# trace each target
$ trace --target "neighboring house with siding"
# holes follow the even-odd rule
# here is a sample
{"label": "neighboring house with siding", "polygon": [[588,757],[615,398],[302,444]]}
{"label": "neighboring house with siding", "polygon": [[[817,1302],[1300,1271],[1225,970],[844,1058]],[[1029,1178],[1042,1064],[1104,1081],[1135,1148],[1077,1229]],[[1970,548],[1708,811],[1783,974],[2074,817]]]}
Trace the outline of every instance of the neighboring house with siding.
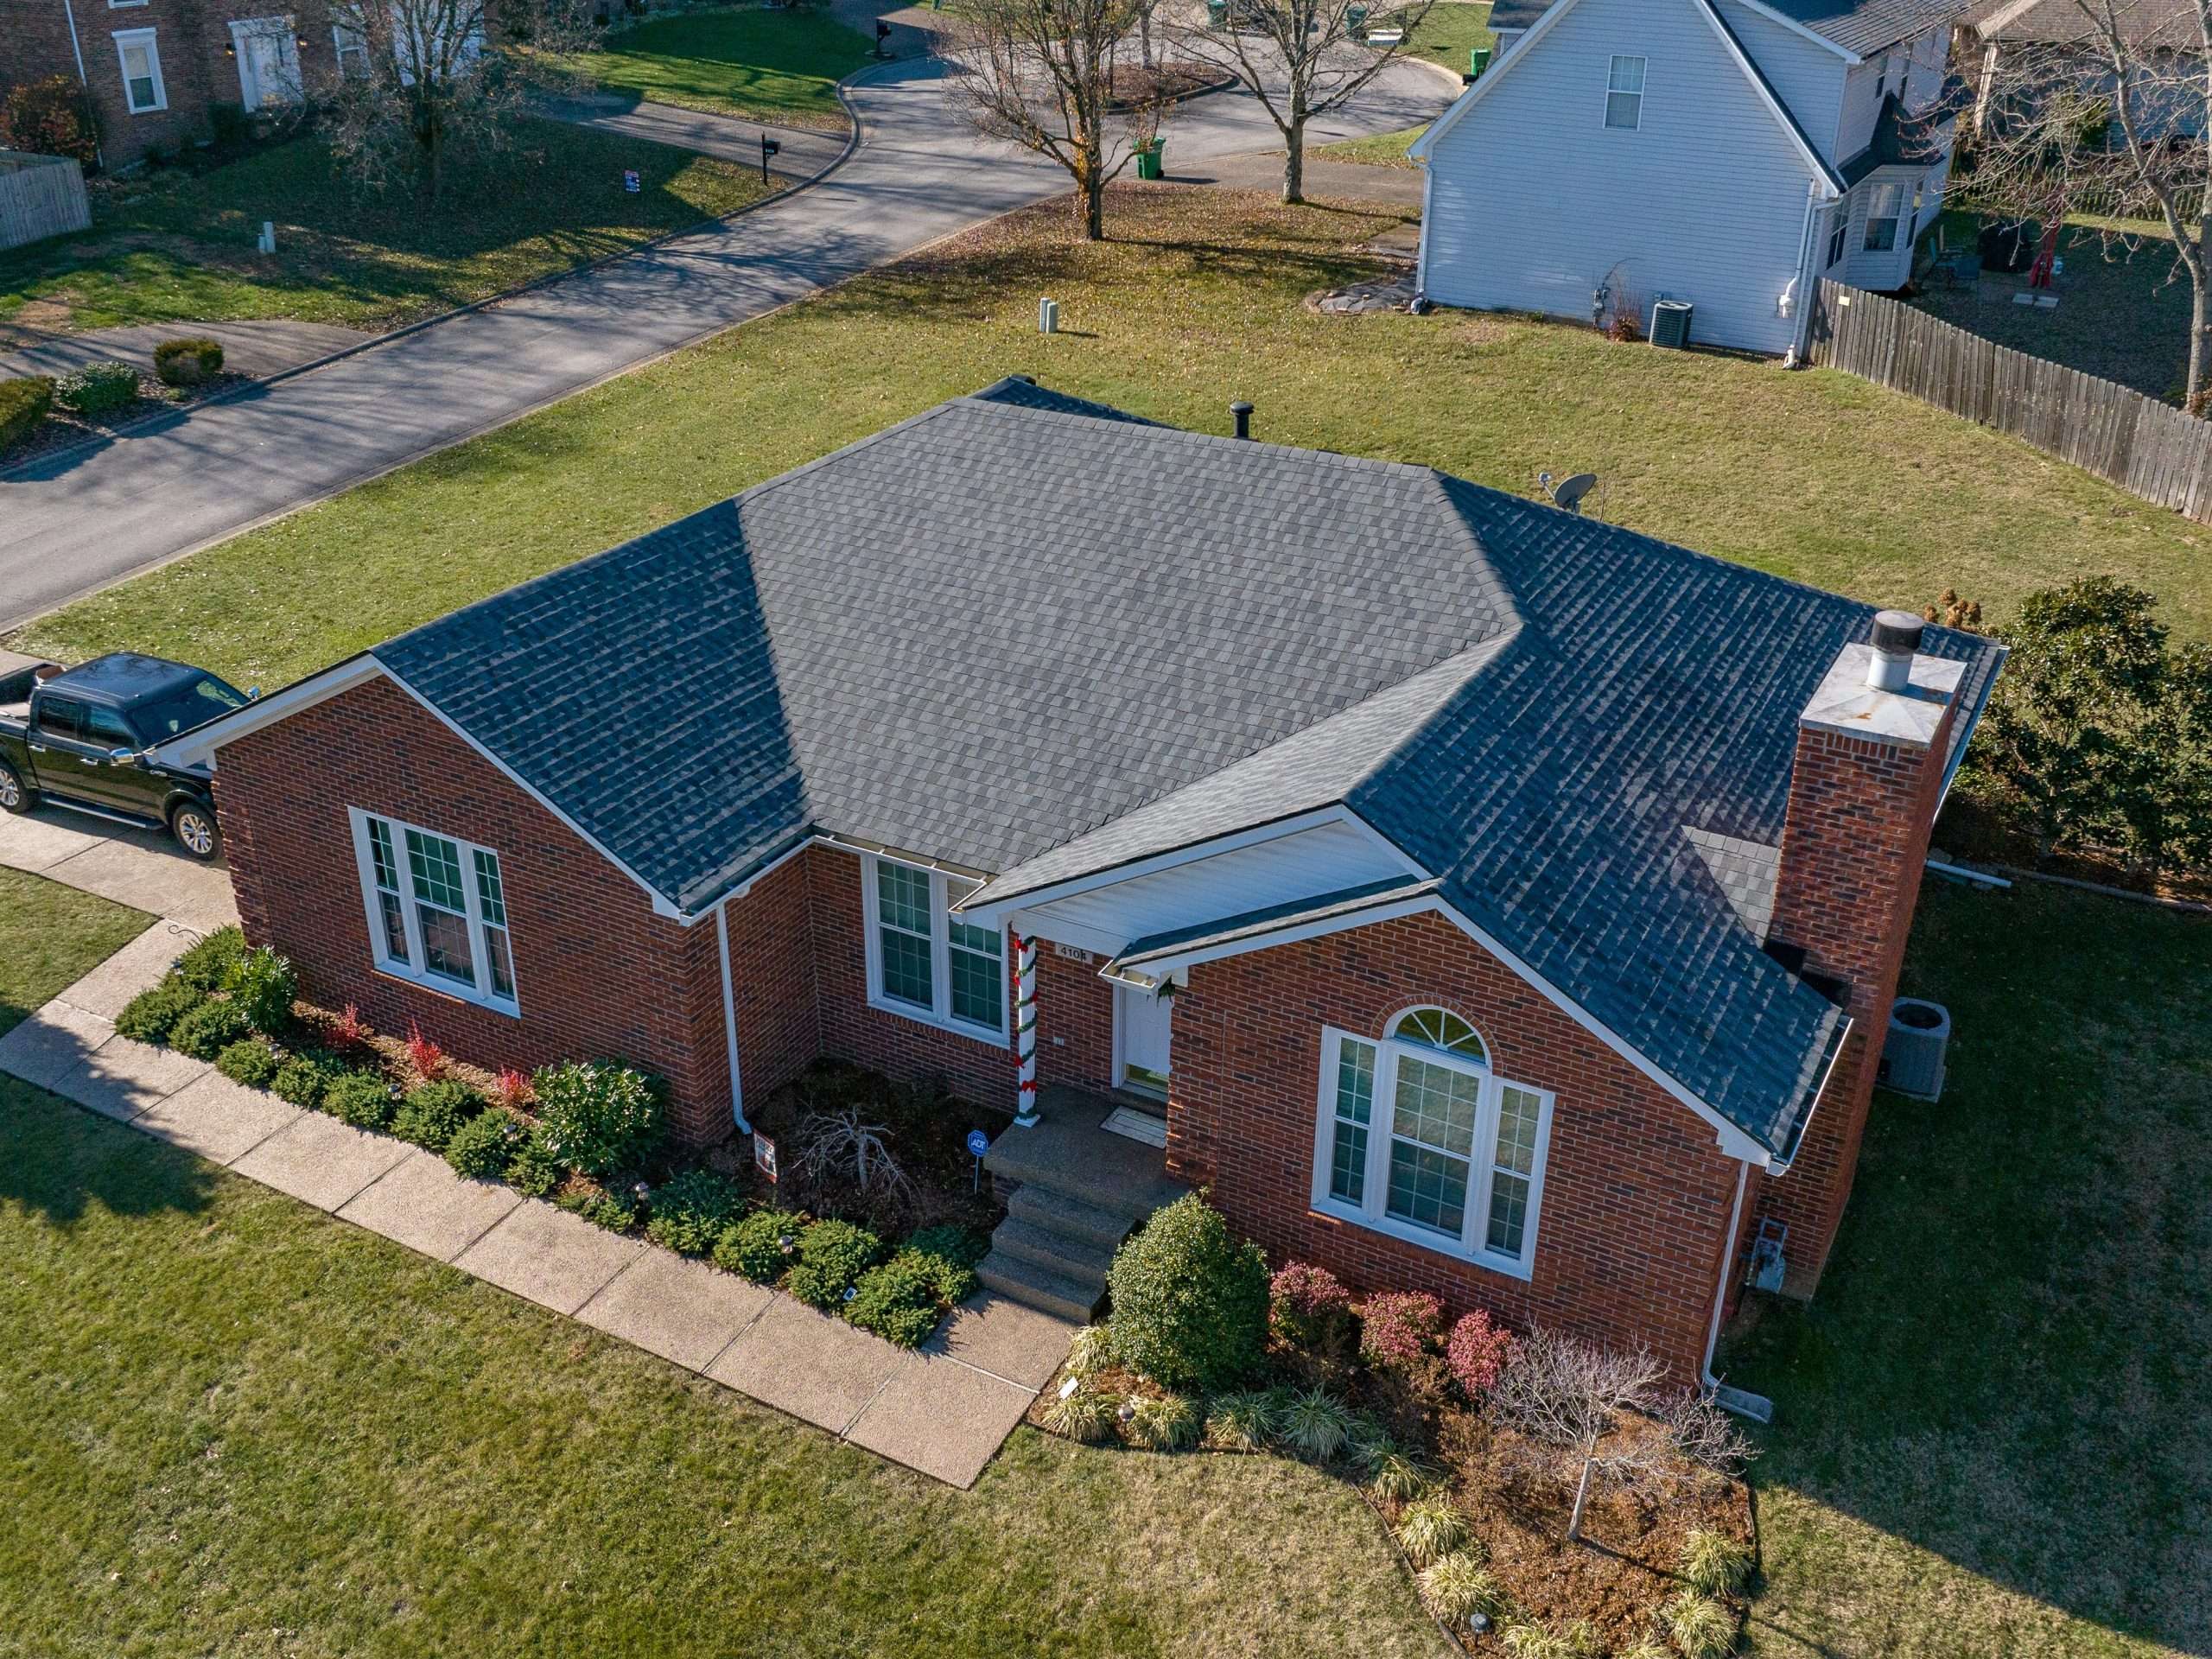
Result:
{"label": "neighboring house with siding", "polygon": [[1274,1256],[1324,1262],[1357,1287],[1415,1288],[1508,1319],[1651,1345],[1685,1381],[1701,1376],[1758,1224],[1785,1225],[1789,1290],[1812,1294],[1845,1205],[1934,816],[1999,667],[1999,646],[1906,619],[1884,633],[1871,607],[1422,468],[1172,429],[1014,380],[951,402],[651,534],[425,625],[179,739],[176,755],[209,760],[245,931],[294,959],[306,995],[493,1067],[619,1054],[666,1077],[677,1132],[695,1145],[746,1131],[747,1110],[821,1056],[947,1082],[1000,1130],[986,1166],[1021,1181],[982,1273],[1002,1293],[1079,1313],[1095,1301],[1118,1231],[1179,1184],[1197,1185]]}
{"label": "neighboring house with siding", "polygon": [[1500,55],[1412,149],[1427,168],[1419,286],[1439,304],[1535,312],[1601,322],[1630,309],[1647,328],[1657,298],[1689,301],[1694,341],[1779,354],[1802,353],[1813,284],[1824,276],[1882,291],[1908,281],[1916,236],[1939,213],[1948,176],[1955,88],[1947,72],[1950,27],[1961,0],[1503,0],[1492,12]]}
{"label": "neighboring house with siding", "polygon": [[[2207,122],[2206,55],[2195,0],[2115,0],[2108,15],[2101,6],[2094,20],[2074,0],[1986,0],[1955,32],[1955,53],[1973,86],[1973,119],[1977,130],[2004,119],[2007,103],[2040,99],[2063,91],[2113,104],[2120,80],[2100,21],[2107,16],[2115,23],[2129,63],[2137,128],[2145,137],[2202,137]],[[2122,141],[2115,127],[2111,141],[2116,148]]]}

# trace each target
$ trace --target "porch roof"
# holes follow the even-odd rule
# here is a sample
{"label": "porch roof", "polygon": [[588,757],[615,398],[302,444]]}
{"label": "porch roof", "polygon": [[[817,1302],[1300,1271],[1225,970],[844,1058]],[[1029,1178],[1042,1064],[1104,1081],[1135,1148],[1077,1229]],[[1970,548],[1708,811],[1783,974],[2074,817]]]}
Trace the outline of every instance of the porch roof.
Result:
{"label": "porch roof", "polygon": [[1409,875],[1366,883],[1350,888],[1263,908],[1134,940],[1105,967],[1109,973],[1121,969],[1139,969],[1225,945],[1248,944],[1314,923],[1342,920],[1385,906],[1417,899],[1436,893],[1441,885],[1437,880]]}

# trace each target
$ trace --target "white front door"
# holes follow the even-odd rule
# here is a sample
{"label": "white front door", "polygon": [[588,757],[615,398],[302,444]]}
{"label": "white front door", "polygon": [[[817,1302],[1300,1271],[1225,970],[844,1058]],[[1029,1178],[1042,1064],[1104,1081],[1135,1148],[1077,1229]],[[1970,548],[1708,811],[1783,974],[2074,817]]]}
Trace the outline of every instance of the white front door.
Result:
{"label": "white front door", "polygon": [[1116,984],[1116,1029],[1118,1056],[1116,1083],[1122,1086],[1164,1099],[1167,1096],[1171,1067],[1173,998],[1158,996],[1127,984]]}
{"label": "white front door", "polygon": [[233,22],[230,26],[238,66],[242,105],[249,112],[269,105],[297,101],[301,95],[301,74],[293,20],[288,16]]}

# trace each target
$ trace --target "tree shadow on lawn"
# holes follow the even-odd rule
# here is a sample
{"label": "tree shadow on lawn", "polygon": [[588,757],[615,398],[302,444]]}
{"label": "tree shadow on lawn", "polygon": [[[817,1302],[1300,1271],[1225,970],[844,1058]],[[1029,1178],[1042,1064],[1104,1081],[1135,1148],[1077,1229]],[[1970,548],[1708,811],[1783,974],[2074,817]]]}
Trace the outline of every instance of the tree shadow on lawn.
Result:
{"label": "tree shadow on lawn", "polygon": [[[1938,1105],[1877,1096],[1844,1228],[1815,1302],[1758,1306],[1730,1336],[1730,1380],[1772,1395],[1777,1410],[1757,1476],[2067,1614],[2194,1655],[2212,1655],[2212,1599],[2203,1593],[2203,1539],[2212,1533],[2212,1427],[2202,1408],[2212,1365],[2212,1309],[2204,1290],[2212,1244],[2212,1037],[2202,1013],[2212,994],[2212,921],[2038,886],[1975,894],[1930,880],[1905,968],[1904,990],[1947,1003],[1955,1019],[1948,1084]],[[1813,1585],[1812,1600],[1867,1601],[1866,1589]],[[1959,1630],[1960,1651],[1994,1650],[1986,1633]]]}
{"label": "tree shadow on lawn", "polygon": [[214,1172],[200,1159],[79,1108],[67,1100],[12,1077],[0,1077],[0,1213],[16,1205],[65,1228],[77,1222],[94,1205],[115,1215],[138,1216],[169,1211],[195,1214],[207,1211],[213,1201]]}

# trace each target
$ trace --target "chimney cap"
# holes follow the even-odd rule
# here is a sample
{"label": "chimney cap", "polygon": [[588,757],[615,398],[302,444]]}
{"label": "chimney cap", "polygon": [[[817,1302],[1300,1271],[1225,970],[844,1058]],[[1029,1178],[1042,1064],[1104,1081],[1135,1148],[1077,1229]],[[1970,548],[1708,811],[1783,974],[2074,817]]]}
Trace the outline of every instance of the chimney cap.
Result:
{"label": "chimney cap", "polygon": [[1926,624],[1922,617],[1903,610],[1887,609],[1877,613],[1872,623],[1871,643],[1877,652],[1912,654],[1919,651],[1923,640]]}

